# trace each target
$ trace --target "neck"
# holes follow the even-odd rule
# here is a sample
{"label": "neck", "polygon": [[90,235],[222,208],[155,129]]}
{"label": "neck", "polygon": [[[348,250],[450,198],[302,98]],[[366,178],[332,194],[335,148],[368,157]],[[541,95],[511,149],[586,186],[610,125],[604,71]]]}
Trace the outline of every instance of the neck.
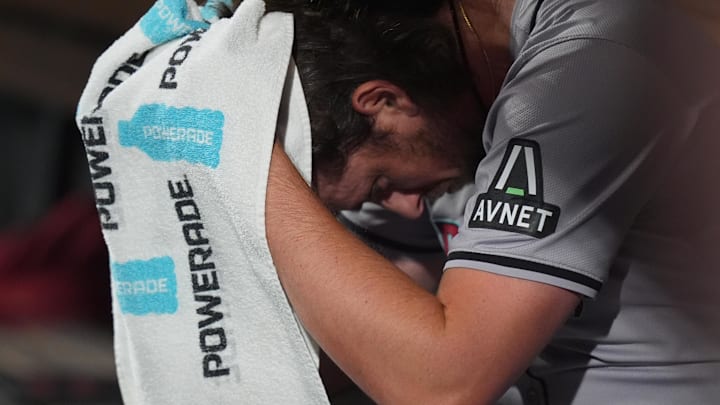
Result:
{"label": "neck", "polygon": [[[477,92],[486,107],[490,106],[497,96],[505,76],[512,61],[509,48],[510,38],[510,27],[515,0],[451,0],[458,28],[459,41],[464,49]],[[438,15],[438,19],[454,30],[453,16],[449,7],[443,9]]]}

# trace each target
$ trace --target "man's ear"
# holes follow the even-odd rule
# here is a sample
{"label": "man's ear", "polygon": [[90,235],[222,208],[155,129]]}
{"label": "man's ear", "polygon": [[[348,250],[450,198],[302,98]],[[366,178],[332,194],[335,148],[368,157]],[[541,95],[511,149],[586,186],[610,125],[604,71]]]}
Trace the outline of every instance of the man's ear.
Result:
{"label": "man's ear", "polygon": [[418,107],[403,89],[390,82],[382,80],[370,80],[359,85],[354,91],[352,95],[352,106],[358,113],[370,116],[374,116],[386,109],[386,112],[400,112],[410,116],[414,116],[420,112]]}

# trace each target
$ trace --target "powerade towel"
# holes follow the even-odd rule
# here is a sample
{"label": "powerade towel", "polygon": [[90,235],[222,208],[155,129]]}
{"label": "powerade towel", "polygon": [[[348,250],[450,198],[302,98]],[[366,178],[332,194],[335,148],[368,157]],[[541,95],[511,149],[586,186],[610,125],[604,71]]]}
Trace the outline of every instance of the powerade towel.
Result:
{"label": "powerade towel", "polygon": [[308,182],[311,171],[311,142],[308,116],[296,69],[292,63],[293,23],[291,14],[265,13],[262,0],[246,0],[230,19],[217,19],[211,5],[201,9],[191,0],[158,0],[145,16],[98,59],[78,106],[77,120],[86,149],[103,234],[110,253],[116,361],[120,387],[126,404],[328,404],[319,376],[317,350],[292,311],[276,275],[265,237],[264,210],[266,185],[272,147],[276,134]]}

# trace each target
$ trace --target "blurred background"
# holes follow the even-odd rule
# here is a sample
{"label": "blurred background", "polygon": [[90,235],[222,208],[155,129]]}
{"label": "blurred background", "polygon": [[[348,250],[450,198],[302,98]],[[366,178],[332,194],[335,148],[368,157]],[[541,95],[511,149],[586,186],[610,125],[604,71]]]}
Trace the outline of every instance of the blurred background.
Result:
{"label": "blurred background", "polygon": [[113,363],[108,260],[96,214],[84,151],[74,120],[75,106],[95,59],[118,37],[133,25],[151,4],[153,0],[125,0],[121,2],[78,0],[0,0],[0,405],[31,404],[121,404]]}

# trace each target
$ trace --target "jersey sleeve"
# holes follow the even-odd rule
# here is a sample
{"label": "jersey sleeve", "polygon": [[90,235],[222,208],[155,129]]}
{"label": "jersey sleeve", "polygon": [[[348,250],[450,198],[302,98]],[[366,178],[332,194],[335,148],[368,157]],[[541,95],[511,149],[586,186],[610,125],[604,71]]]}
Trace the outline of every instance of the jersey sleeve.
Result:
{"label": "jersey sleeve", "polygon": [[477,193],[468,200],[459,233],[452,241],[445,269],[468,268],[551,284],[591,297],[595,296],[608,276],[609,269],[632,222],[650,195],[655,192],[661,162],[670,155],[674,144],[681,141],[676,135],[690,122],[672,107],[681,100],[661,72],[647,58],[628,47],[607,40],[593,39],[573,39],[557,43],[514,65],[502,91],[489,113],[483,140],[487,155],[479,165],[476,174]]}

